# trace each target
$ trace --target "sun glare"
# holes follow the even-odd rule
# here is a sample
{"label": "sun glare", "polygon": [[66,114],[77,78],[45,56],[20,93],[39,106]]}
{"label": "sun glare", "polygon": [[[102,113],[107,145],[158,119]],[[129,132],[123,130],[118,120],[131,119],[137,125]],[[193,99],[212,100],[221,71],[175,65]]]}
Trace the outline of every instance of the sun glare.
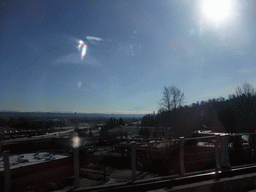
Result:
{"label": "sun glare", "polygon": [[233,0],[204,0],[202,5],[202,9],[203,15],[206,19],[209,19],[215,22],[217,22],[225,20],[229,17],[230,17],[233,11],[233,4],[234,4]]}

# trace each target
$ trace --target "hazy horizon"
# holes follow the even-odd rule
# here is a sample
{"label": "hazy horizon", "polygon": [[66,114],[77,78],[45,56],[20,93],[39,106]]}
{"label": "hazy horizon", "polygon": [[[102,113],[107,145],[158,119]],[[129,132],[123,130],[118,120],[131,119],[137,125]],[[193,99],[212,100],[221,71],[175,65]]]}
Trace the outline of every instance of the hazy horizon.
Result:
{"label": "hazy horizon", "polygon": [[133,115],[138,116],[136,115],[140,116],[147,115],[145,114],[128,113],[102,113],[100,112],[96,113],[92,113],[76,112],[67,112],[69,111],[65,112],[51,111],[42,112],[44,111],[19,111],[5,110],[1,110],[0,113],[41,113],[48,114],[46,113],[55,114],[82,114],[80,115],[84,114],[91,115],[95,114],[99,115],[103,114],[101,115]]}

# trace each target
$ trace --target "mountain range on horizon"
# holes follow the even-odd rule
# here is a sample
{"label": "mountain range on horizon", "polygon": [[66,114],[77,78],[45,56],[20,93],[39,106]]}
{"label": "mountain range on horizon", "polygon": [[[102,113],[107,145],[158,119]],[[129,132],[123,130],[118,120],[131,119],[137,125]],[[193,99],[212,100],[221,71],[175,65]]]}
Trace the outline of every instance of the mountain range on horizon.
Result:
{"label": "mountain range on horizon", "polygon": [[110,113],[112,114],[106,113],[83,113],[75,112],[77,113],[71,112],[24,112],[4,110],[5,111],[0,111],[0,117],[11,117],[28,116],[41,117],[43,116],[48,117],[46,116],[55,117],[75,117],[73,116],[80,117],[97,117],[114,118],[125,117],[129,118],[130,117],[134,117],[139,118],[144,116],[146,114],[120,114]]}

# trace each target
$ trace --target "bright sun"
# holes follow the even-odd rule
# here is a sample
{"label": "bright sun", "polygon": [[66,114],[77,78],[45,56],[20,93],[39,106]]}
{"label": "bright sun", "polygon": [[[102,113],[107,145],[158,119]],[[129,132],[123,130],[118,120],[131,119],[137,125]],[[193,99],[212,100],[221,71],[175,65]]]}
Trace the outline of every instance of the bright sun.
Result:
{"label": "bright sun", "polygon": [[224,20],[231,16],[232,12],[233,12],[232,7],[233,9],[233,4],[232,0],[204,0],[202,6],[202,8],[203,16],[215,22],[223,21]]}

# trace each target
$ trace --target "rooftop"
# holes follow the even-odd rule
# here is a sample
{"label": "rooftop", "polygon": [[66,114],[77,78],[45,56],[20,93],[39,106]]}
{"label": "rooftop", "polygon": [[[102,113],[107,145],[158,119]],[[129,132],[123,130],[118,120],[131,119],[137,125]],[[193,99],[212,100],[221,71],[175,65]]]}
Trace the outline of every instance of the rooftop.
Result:
{"label": "rooftop", "polygon": [[[47,152],[42,152],[38,153],[30,153],[15,155],[10,155],[9,159],[10,163],[10,168],[12,169],[20,167],[29,166],[35,164],[41,163],[52,160],[58,159],[62,159],[68,157],[68,156],[56,154],[54,154]],[[3,157],[0,157],[0,171],[2,171],[4,170],[4,166]]]}

